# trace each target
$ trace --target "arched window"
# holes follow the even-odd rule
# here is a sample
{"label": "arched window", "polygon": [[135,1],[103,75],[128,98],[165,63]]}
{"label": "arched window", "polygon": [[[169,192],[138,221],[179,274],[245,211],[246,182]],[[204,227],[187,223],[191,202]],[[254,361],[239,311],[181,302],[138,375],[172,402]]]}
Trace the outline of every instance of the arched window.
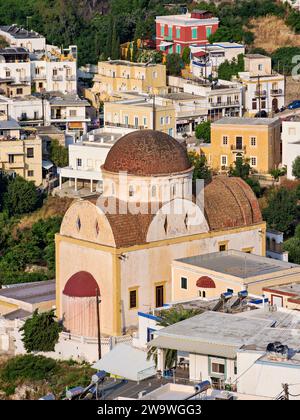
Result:
{"label": "arched window", "polygon": [[129,197],[133,197],[134,195],[134,187],[133,186],[129,186]]}
{"label": "arched window", "polygon": [[155,184],[154,186],[152,186],[151,191],[151,195],[154,199],[156,197],[157,191]]}

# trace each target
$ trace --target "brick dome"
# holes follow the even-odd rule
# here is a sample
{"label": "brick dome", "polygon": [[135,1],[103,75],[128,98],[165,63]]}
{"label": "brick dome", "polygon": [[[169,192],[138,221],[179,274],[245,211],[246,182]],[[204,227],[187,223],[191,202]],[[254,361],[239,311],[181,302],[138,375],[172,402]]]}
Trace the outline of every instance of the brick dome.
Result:
{"label": "brick dome", "polygon": [[200,288],[205,288],[207,289],[212,288],[216,288],[215,282],[209,277],[207,276],[203,276],[199,278],[196,283],[196,286]]}
{"label": "brick dome", "polygon": [[100,291],[97,283],[93,276],[90,273],[83,271],[78,272],[69,278],[63,291],[64,296],[75,297],[95,297],[97,293],[96,294],[96,289],[100,295]]}
{"label": "brick dome", "polygon": [[150,130],[141,130],[130,133],[119,139],[109,152],[103,167],[104,170],[111,172],[117,172],[121,171],[126,172],[131,175],[143,176],[160,175],[166,175],[184,172],[192,169],[185,148],[177,141],[169,135],[158,131]]}

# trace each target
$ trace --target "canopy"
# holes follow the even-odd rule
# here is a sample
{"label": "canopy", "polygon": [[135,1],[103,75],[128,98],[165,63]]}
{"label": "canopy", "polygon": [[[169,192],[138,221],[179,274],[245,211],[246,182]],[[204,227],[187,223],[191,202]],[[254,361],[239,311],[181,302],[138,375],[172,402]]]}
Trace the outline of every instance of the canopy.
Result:
{"label": "canopy", "polygon": [[147,352],[124,343],[122,343],[113,348],[110,352],[104,355],[102,359],[95,363],[92,367],[98,370],[104,370],[108,373],[126,379],[134,381],[139,381],[154,376],[156,373],[156,368],[153,360],[147,360]]}
{"label": "canopy", "polygon": [[173,45],[173,42],[166,42],[162,41],[159,46],[160,47],[167,47]]}
{"label": "canopy", "polygon": [[54,166],[52,162],[47,160],[43,160],[42,162],[42,166],[45,170],[49,170]]}

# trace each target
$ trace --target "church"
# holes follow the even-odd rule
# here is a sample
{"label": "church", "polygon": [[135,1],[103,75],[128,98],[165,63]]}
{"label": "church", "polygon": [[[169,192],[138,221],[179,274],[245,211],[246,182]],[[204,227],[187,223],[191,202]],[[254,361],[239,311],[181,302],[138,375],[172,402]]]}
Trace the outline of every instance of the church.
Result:
{"label": "church", "polygon": [[203,188],[203,206],[185,194],[192,182],[193,171],[185,148],[169,135],[154,130],[141,130],[125,135],[112,147],[101,170],[103,177],[103,194],[98,199],[78,200],[67,210],[62,223],[60,233],[56,235],[56,305],[58,318],[62,319],[65,330],[73,334],[89,337],[97,337],[96,297],[101,296],[100,313],[101,335],[118,336],[136,329],[139,312],[161,307],[171,301],[171,266],[174,259],[232,249],[265,256],[266,231],[257,200],[250,187],[240,178],[217,176]]}

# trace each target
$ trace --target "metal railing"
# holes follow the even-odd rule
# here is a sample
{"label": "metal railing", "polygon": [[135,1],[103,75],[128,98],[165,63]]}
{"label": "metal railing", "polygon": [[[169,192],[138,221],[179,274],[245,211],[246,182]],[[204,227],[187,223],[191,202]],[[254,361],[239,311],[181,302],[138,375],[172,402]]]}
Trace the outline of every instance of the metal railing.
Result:
{"label": "metal railing", "polygon": [[282,89],[271,89],[270,93],[271,93],[272,96],[282,96],[284,94]]}
{"label": "metal railing", "polygon": [[255,92],[255,96],[258,97],[263,97],[267,96],[267,94],[266,90],[256,90]]}
{"label": "metal railing", "polygon": [[246,146],[244,145],[231,145],[231,148],[230,146],[231,151],[236,152],[246,152]]}

